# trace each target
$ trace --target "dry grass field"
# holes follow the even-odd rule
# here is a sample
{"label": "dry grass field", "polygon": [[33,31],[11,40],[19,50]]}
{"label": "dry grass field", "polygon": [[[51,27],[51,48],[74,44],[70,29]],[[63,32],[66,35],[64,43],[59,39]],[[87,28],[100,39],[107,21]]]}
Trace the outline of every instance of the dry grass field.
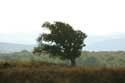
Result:
{"label": "dry grass field", "polygon": [[0,83],[125,83],[125,69],[123,68],[114,68],[116,69],[110,68],[105,68],[87,67],[74,67],[68,66],[61,64],[60,65],[44,62],[30,62],[26,61],[18,62],[14,62],[10,61],[12,62],[1,62],[0,65]]}

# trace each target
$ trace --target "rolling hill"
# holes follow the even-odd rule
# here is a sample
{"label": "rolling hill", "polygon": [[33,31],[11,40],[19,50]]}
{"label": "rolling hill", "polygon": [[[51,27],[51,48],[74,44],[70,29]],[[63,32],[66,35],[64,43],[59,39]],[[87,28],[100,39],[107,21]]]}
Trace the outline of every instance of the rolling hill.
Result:
{"label": "rolling hill", "polygon": [[103,36],[98,37],[100,36],[96,37],[92,37],[88,38],[88,40],[86,42],[87,46],[86,44],[85,50],[98,51],[125,51],[125,36],[123,35],[115,35],[116,36],[101,37]]}
{"label": "rolling hill", "polygon": [[8,53],[9,52],[15,52],[25,50],[31,51],[33,49],[34,45],[30,45],[18,44],[10,43],[0,42],[0,52],[4,53],[4,52]]}
{"label": "rolling hill", "polygon": [[[85,41],[86,47],[83,48],[83,50],[94,51],[125,51],[125,34],[114,34],[112,35],[102,36],[88,35],[87,39]],[[32,47],[35,47],[35,44],[32,44],[33,43],[31,40],[30,44],[31,43],[31,45],[27,45],[27,42],[26,44],[22,44],[10,43],[0,42],[0,52],[15,52],[23,50],[27,50],[30,51],[34,48]]]}

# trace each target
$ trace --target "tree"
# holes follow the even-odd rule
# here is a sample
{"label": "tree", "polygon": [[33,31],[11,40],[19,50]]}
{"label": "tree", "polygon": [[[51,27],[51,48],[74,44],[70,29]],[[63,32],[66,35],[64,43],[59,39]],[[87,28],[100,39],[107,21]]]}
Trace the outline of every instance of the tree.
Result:
{"label": "tree", "polygon": [[47,29],[51,32],[49,33],[44,33],[39,36],[37,40],[38,42],[38,46],[34,48],[33,54],[34,53],[40,54],[45,52],[50,54],[50,56],[55,56],[59,57],[59,58],[64,60],[67,59],[71,61],[71,64],[73,67],[76,63],[75,59],[81,55],[82,47],[84,47],[85,46],[84,41],[85,38],[87,37],[85,33],[84,33],[79,30],[75,30],[68,24],[61,22],[55,22],[52,24],[48,22],[45,22],[42,26],[42,27]]}

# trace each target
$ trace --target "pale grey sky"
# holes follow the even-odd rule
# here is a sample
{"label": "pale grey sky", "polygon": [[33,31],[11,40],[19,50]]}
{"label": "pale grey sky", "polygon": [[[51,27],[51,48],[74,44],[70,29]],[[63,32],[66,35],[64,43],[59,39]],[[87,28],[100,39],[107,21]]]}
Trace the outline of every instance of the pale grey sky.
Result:
{"label": "pale grey sky", "polygon": [[21,37],[20,34],[24,33],[26,35],[22,35],[23,37],[27,37],[27,38],[31,35],[33,39],[38,36],[38,34],[42,32],[41,27],[42,23],[46,21],[62,21],[68,23],[74,27],[75,29],[79,29],[88,34],[93,35],[101,35],[103,36],[112,34],[117,33],[124,33],[125,31],[125,1],[123,0],[0,0],[0,38],[3,38],[5,41],[10,34],[13,40],[14,38],[14,37],[18,37],[18,33],[20,38]]}

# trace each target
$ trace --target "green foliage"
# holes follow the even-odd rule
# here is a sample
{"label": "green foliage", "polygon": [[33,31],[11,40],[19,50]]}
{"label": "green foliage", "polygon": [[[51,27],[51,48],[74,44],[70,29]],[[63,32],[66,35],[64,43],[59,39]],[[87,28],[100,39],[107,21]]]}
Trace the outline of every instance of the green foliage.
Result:
{"label": "green foliage", "polygon": [[33,53],[37,53],[40,54],[44,52],[46,52],[50,54],[52,56],[57,56],[61,59],[66,59],[71,60],[72,65],[75,65],[75,59],[81,55],[82,47],[85,46],[84,41],[85,38],[87,37],[86,34],[78,30],[77,31],[72,28],[73,27],[68,24],[61,22],[55,22],[52,24],[48,22],[46,22],[41,26],[50,30],[50,33],[43,33],[43,34],[39,36],[37,40],[39,44],[38,43],[38,47],[35,47]]}
{"label": "green foliage", "polygon": [[[83,52],[81,56],[77,59],[77,65],[83,65],[88,67],[88,66],[92,67],[93,66],[97,67],[112,68],[124,68],[125,67],[124,62],[125,64],[125,52],[124,51],[122,52],[123,51],[119,52],[121,51],[116,51],[112,52],[112,51],[98,52],[89,52],[85,51],[87,52]],[[93,62],[93,63],[90,62],[94,61]]]}
{"label": "green foliage", "polygon": [[[85,51],[87,52],[82,52],[81,56],[76,59],[76,64],[77,66],[92,67],[107,68],[125,68],[125,52],[115,51],[117,52],[89,52]],[[19,61],[34,62],[44,61],[46,62],[58,64],[65,64],[70,65],[70,64],[69,60],[64,60],[66,61],[61,60],[57,57],[51,58],[49,58],[49,54],[41,54],[41,56],[36,56],[30,52],[26,52],[22,51],[21,52],[11,53],[0,53],[0,61]]]}

